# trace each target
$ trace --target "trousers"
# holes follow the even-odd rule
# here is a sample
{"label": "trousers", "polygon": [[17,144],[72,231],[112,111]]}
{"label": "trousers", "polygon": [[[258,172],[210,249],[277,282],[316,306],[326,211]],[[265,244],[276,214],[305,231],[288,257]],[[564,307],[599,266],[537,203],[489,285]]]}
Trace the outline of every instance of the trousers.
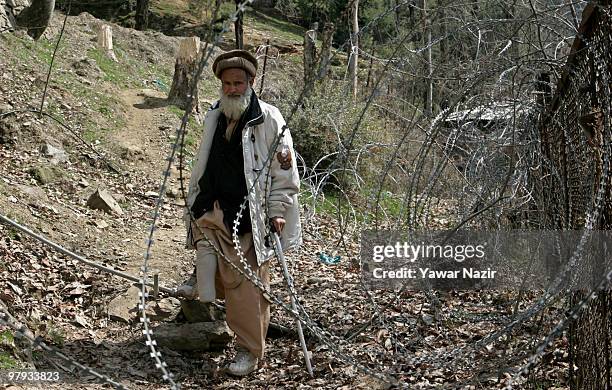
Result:
{"label": "trousers", "polygon": [[[214,280],[217,298],[225,299],[226,315],[226,321],[228,325],[236,335],[236,341],[237,345],[247,350],[260,359],[264,357],[265,340],[270,320],[270,310],[269,303],[264,297],[261,290],[232,267],[218,254],[217,249],[233,264],[240,268],[244,269],[233,243],[232,237],[224,223],[224,214],[216,200],[213,209],[208,211],[191,224],[198,257],[213,254],[217,254],[217,266]],[[258,266],[251,232],[238,236],[243,254],[250,268],[259,278],[265,286],[269,287],[269,262]],[[208,238],[209,242],[204,237]]]}

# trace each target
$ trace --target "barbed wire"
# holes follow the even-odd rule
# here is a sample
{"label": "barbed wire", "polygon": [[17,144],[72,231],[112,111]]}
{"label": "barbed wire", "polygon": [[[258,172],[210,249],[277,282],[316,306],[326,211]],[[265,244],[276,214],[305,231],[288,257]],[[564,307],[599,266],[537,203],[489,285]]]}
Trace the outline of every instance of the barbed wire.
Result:
{"label": "barbed wire", "polygon": [[[505,178],[506,183],[513,182],[514,188],[512,197],[507,199],[498,192],[489,194],[493,180],[486,182],[481,177],[487,168],[493,165],[491,152],[495,149],[489,149],[485,146],[476,149],[468,162],[469,169],[461,171],[450,159],[455,151],[461,147],[462,135],[457,131],[452,131],[447,137],[447,142],[440,142],[438,137],[443,136],[442,130],[451,113],[451,109],[441,110],[440,114],[430,122],[422,118],[418,119],[413,126],[417,129],[422,123],[426,138],[421,141],[422,145],[419,152],[416,167],[412,172],[404,172],[405,176],[412,175],[411,180],[403,201],[409,227],[417,227],[429,220],[429,211],[435,194],[436,186],[439,186],[440,179],[447,165],[451,165],[456,171],[461,172],[462,179],[471,188],[464,193],[466,205],[463,216],[458,224],[467,224],[486,216],[496,204],[496,199],[504,199],[502,207],[510,203],[506,200],[518,199],[520,185],[514,177]],[[348,156],[357,155],[357,160],[364,154],[366,149],[360,146],[358,150],[354,150],[352,143],[363,117],[369,106],[374,106],[373,100],[375,94],[372,92],[352,132],[348,138],[348,142],[339,142],[339,151],[326,155],[322,159],[345,161],[345,164],[331,169],[327,169],[317,172],[317,164],[311,170],[304,165],[304,174],[305,178],[315,190],[313,198],[313,205],[316,205],[316,199],[328,180],[335,177],[342,179],[347,174],[353,175],[357,181],[362,180],[357,167],[358,163],[350,160]],[[317,327],[316,323],[311,319],[301,303],[296,291],[292,289],[290,293],[298,303],[298,312],[293,311],[274,296],[262,285],[258,285],[259,280],[256,275],[248,275],[249,267],[245,267],[246,263],[236,239],[239,217],[233,223],[232,233],[241,264],[246,271],[244,276],[253,283],[272,300],[279,305],[291,315],[299,320],[310,330],[327,345],[332,345],[332,352],[339,354],[346,363],[360,365],[354,359],[338,350],[337,346],[345,341]],[[407,364],[417,364],[421,362],[429,362],[435,359],[442,361],[459,356],[466,358],[470,355],[468,351],[479,348],[485,345],[485,341],[494,342],[504,335],[508,335],[517,325],[539,313],[558,297],[561,290],[560,284],[553,283],[548,291],[529,309],[524,312],[514,321],[506,325],[499,331],[485,337],[483,342],[476,343],[451,354],[432,353],[425,356],[409,360]],[[154,216],[154,220],[149,232],[147,243],[147,252],[152,244],[156,221],[158,217],[159,207],[163,202],[164,187],[174,158],[177,144],[180,138],[180,149],[178,149],[178,157],[181,163],[184,155],[183,143],[186,132],[186,127],[181,130],[189,114],[187,109],[177,133],[176,142],[168,161],[168,168],[164,173],[164,177]],[[372,191],[372,197],[368,199],[368,204],[378,208],[385,178],[392,175],[391,170],[400,166],[396,161],[396,157],[400,154],[408,136],[404,136],[394,145],[388,145],[394,154],[383,169],[384,174],[376,191]],[[501,63],[496,67],[491,67],[490,72],[483,74],[481,78],[469,74],[467,79],[472,86],[480,85],[486,77],[499,72],[505,64]],[[434,147],[447,157],[432,167],[428,167],[426,161]],[[594,203],[594,209],[586,213],[588,222],[594,223],[599,215],[598,209],[603,202],[599,195]],[[382,325],[387,326],[384,316],[385,307],[378,306],[374,299],[370,299],[374,313],[382,319]],[[514,77],[519,67],[513,66],[502,71],[496,88],[500,88],[505,80],[505,74],[510,74]],[[559,333],[572,320],[573,316],[568,316],[567,321],[558,325],[548,336],[552,337]],[[356,219],[346,217],[342,218],[339,212],[339,224],[343,231],[349,231],[347,221]],[[528,370],[534,367],[536,361],[546,346],[537,350],[537,356],[530,357]],[[143,284],[146,279],[149,257],[145,254],[145,263],[141,269]],[[145,312],[147,294],[143,287],[141,294],[141,310]],[[425,190],[417,191],[419,187],[419,182],[424,176],[429,180],[425,182]],[[330,184],[340,190],[347,201],[350,197],[340,185]],[[576,313],[584,308],[583,300],[571,310]],[[418,54],[432,45],[424,46],[416,49],[411,49],[413,54]],[[520,160],[519,164],[526,164],[535,160],[532,156],[527,156],[524,160]],[[505,43],[497,55],[504,53],[512,47]],[[462,98],[458,96],[456,100],[449,106],[454,108],[459,106]],[[161,364],[165,380],[173,379]],[[288,124],[297,109],[297,103],[287,119]],[[151,356],[158,359],[154,346],[151,344]],[[383,79],[384,71],[375,85],[374,91]],[[457,94],[471,92],[470,85]],[[242,203],[238,216],[246,210]],[[143,314],[145,331],[147,329],[146,315]],[[562,274],[564,275],[572,268],[568,265]],[[181,180],[181,190],[184,195],[184,187],[183,180]],[[401,213],[397,218],[396,224],[400,224]],[[221,253],[220,258],[231,264],[228,259],[224,259]],[[525,202],[529,201],[529,195],[525,195]],[[354,223],[355,231],[360,224]],[[376,376],[388,380],[387,376]],[[577,250],[578,257],[580,254],[580,246]],[[304,86],[305,91],[312,86]],[[607,179],[607,175],[603,175],[602,180]],[[336,130],[339,140],[341,134]],[[339,202],[336,209],[341,210]],[[498,210],[495,210],[496,215],[500,215]],[[353,207],[349,202],[349,210]],[[547,9],[540,13],[551,11]],[[265,175],[270,175],[268,169]],[[527,180],[526,174],[522,180]],[[538,13],[533,11],[536,18]],[[182,178],[182,169],[179,170]],[[381,373],[374,372],[375,376]],[[393,62],[387,60],[387,64]],[[503,140],[500,136],[497,140]],[[399,293],[395,296],[399,299]],[[156,360],[159,364],[162,360]],[[281,134],[285,131],[283,127]],[[265,161],[271,162],[269,158]],[[254,189],[250,187],[249,192]],[[371,374],[370,370],[365,372]],[[393,71],[400,71],[398,68]],[[609,162],[603,165],[608,166]],[[488,22],[496,21],[492,19]],[[312,208],[314,214],[315,207]],[[514,183],[515,179],[518,184]]]}
{"label": "barbed wire", "polygon": [[47,352],[59,358],[70,365],[75,367],[82,371],[87,373],[95,377],[105,383],[109,384],[115,388],[125,390],[126,387],[107,376],[98,372],[87,366],[82,364],[66,355],[62,352],[54,347],[49,345],[40,337],[36,337],[28,330],[26,326],[17,322],[6,309],[4,305],[0,305],[0,323],[8,326],[15,331],[17,335],[24,337],[30,344],[34,348],[38,346]]}

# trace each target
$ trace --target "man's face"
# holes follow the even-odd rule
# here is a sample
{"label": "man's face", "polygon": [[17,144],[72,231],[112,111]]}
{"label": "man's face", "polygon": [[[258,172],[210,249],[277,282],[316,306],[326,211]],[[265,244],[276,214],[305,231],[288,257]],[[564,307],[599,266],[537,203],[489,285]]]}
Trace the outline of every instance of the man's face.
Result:
{"label": "man's face", "polygon": [[242,69],[238,68],[230,68],[223,71],[221,75],[222,87],[223,94],[229,97],[234,97],[234,98],[242,96],[246,91],[253,83],[253,79],[249,82],[246,71]]}

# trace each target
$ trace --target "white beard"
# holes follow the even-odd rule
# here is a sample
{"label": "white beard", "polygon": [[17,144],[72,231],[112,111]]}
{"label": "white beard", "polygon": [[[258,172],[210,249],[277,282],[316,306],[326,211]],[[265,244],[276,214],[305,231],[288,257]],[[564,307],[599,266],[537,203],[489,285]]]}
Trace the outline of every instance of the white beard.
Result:
{"label": "white beard", "polygon": [[222,88],[220,91],[220,109],[228,119],[235,120],[239,120],[242,115],[249,105],[251,100],[252,93],[252,89],[249,87],[244,94],[237,97],[231,97],[223,93]]}

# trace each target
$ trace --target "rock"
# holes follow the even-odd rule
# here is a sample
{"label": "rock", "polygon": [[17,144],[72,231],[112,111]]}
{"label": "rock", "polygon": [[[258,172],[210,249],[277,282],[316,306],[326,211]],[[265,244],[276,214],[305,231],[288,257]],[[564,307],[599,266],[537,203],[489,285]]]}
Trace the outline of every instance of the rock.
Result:
{"label": "rock", "polygon": [[179,313],[181,309],[181,302],[177,299],[173,297],[168,297],[152,303],[147,308],[147,316],[152,320],[157,321],[161,321],[166,320],[170,321],[174,320]]}
{"label": "rock", "polygon": [[103,73],[97,64],[95,60],[85,57],[79,59],[72,64],[72,68],[74,69],[76,74],[83,77],[88,77],[97,78],[101,77]]}
{"label": "rock", "polygon": [[431,326],[434,322],[434,317],[430,315],[426,314],[422,314],[422,316],[421,318],[424,324],[428,326]]}
{"label": "rock", "polygon": [[13,111],[13,106],[7,103],[0,103],[0,114],[9,113],[7,112]]}
{"label": "rock", "polygon": [[307,284],[319,284],[323,285],[332,283],[331,284],[335,283],[335,280],[331,278],[313,277],[309,277],[307,280]]}
{"label": "rock", "polygon": [[101,219],[97,219],[93,221],[93,225],[100,229],[104,229],[110,226],[109,225],[106,221],[105,221]]}
{"label": "rock", "polygon": [[79,182],[77,183],[81,186],[85,188],[89,186],[90,184],[86,179],[82,178],[81,178]]}
{"label": "rock", "polygon": [[174,188],[168,188],[166,191],[166,196],[169,198],[173,199],[177,199],[179,196],[179,190]]}
{"label": "rock", "polygon": [[163,324],[153,329],[153,337],[159,346],[166,347],[173,350],[184,351],[221,351],[232,339],[233,333],[224,321],[217,321],[213,322],[206,322],[182,324]]}
{"label": "rock", "polygon": [[224,318],[223,313],[212,304],[202,302],[196,299],[197,300],[181,300],[181,308],[183,316],[188,323],[209,322],[218,320]]}
{"label": "rock", "polygon": [[127,291],[111,300],[108,306],[108,311],[109,317],[113,320],[128,323],[132,322],[138,315],[138,305],[140,301],[139,292],[140,292],[140,288],[136,286],[132,286]]}
{"label": "rock", "polygon": [[116,193],[115,196],[115,200],[120,204],[125,203],[127,202],[127,198],[124,194]]}
{"label": "rock", "polygon": [[113,213],[119,215],[123,215],[123,211],[119,205],[111,195],[106,191],[102,189],[98,189],[90,196],[87,202],[87,206],[93,209],[97,209],[102,210],[108,213]]}
{"label": "rock", "polygon": [[61,162],[68,162],[68,157],[65,151],[61,148],[55,146],[49,143],[45,143],[42,148],[42,151],[46,156],[51,158],[51,164],[57,164]]}
{"label": "rock", "polygon": [[[0,144],[4,144],[13,143],[16,138],[16,134],[18,133],[19,127],[16,117],[14,114],[12,114],[0,118]],[[7,112],[11,110],[7,110]]]}
{"label": "rock", "polygon": [[38,187],[33,187],[19,184],[15,184],[15,188],[22,193],[28,198],[28,204],[40,206],[40,205],[49,203],[49,200],[46,194],[42,189]]}
{"label": "rock", "polygon": [[144,154],[143,150],[139,147],[134,145],[127,145],[129,146],[124,146],[121,151],[120,154],[123,159],[130,160],[136,159],[139,160],[144,160]]}
{"label": "rock", "polygon": [[154,198],[158,198],[160,194],[154,191],[146,191],[144,195],[145,197]]}
{"label": "rock", "polygon": [[39,166],[30,169],[29,172],[39,183],[43,185],[55,182],[59,180],[62,175],[60,171],[51,167],[43,166]]}

